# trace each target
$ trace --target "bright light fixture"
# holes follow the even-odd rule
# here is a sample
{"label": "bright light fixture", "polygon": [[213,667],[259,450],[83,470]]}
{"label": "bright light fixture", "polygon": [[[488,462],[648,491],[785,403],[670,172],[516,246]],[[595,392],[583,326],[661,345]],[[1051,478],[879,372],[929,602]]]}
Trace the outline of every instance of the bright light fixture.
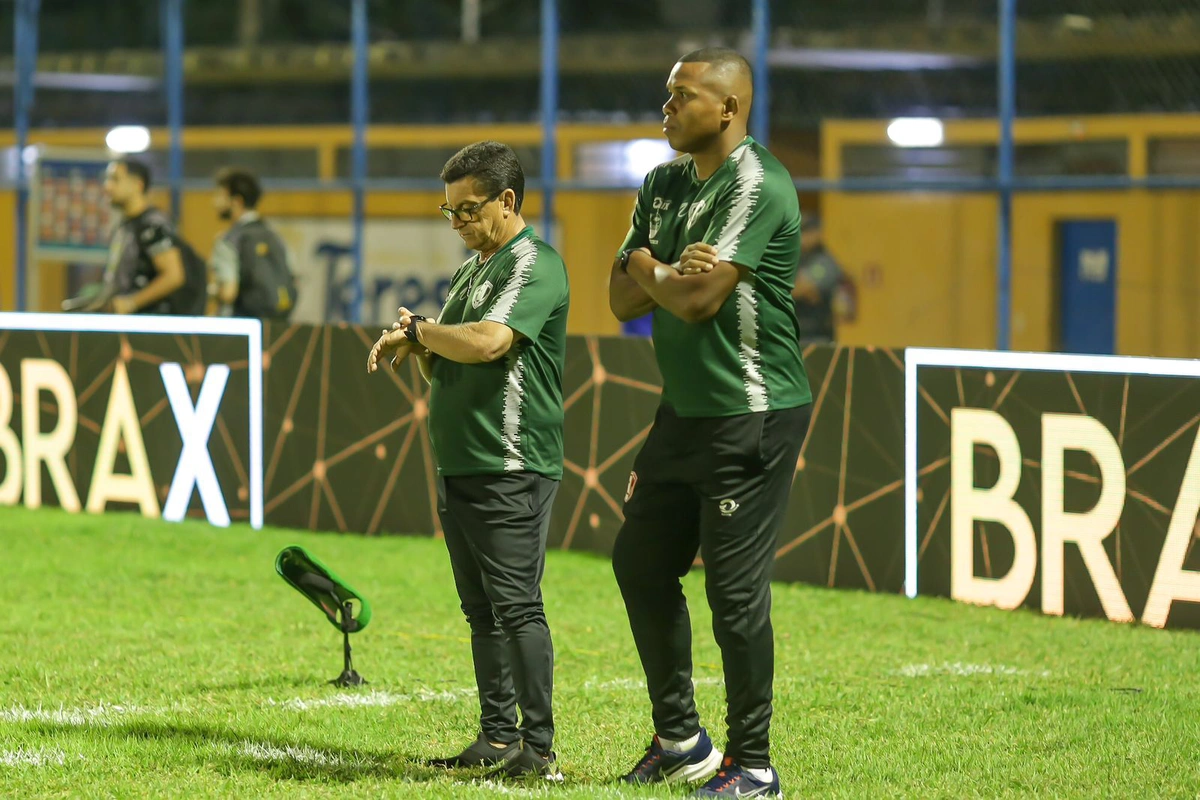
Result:
{"label": "bright light fixture", "polygon": [[667,142],[659,139],[638,139],[627,142],[624,149],[625,171],[631,178],[641,181],[651,169],[674,158],[676,153]]}
{"label": "bright light fixture", "polygon": [[887,135],[893,144],[900,147],[937,147],[942,145],[944,141],[944,127],[942,121],[935,118],[900,118],[892,121],[887,128]]}
{"label": "bright light fixture", "polygon": [[106,143],[109,149],[118,153],[142,153],[149,149],[151,139],[149,130],[143,126],[117,126],[110,130],[106,137]]}

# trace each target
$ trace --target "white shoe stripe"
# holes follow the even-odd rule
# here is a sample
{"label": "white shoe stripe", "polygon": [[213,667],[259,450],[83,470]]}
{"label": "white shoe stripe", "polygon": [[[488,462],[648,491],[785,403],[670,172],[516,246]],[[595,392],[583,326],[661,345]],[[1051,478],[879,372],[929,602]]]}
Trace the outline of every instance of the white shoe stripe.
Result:
{"label": "white shoe stripe", "polygon": [[716,772],[722,762],[723,754],[714,747],[707,758],[703,762],[685,764],[671,772],[664,772],[664,782],[669,783],[699,782],[706,779]]}

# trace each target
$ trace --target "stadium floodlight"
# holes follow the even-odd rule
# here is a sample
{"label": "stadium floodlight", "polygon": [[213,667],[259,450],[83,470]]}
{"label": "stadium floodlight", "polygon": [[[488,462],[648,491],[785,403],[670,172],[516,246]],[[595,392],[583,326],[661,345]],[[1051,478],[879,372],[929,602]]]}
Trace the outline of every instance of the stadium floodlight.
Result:
{"label": "stadium floodlight", "polygon": [[[342,673],[328,683],[338,686],[356,686],[368,683],[353,669],[349,635],[366,627],[372,616],[370,603],[352,587],[302,547],[294,545],[283,549],[276,558],[275,567],[278,574],[324,613],[329,622],[343,634],[344,667]],[[354,614],[355,603],[358,603],[358,615]]]}
{"label": "stadium floodlight", "polygon": [[143,126],[117,126],[110,130],[106,137],[106,143],[109,149],[117,153],[132,154],[146,152],[150,148],[151,138],[149,130]]}
{"label": "stadium floodlight", "polygon": [[944,126],[941,120],[934,118],[899,118],[894,120],[888,125],[887,132],[889,140],[898,147],[937,147],[942,145],[944,141]]}

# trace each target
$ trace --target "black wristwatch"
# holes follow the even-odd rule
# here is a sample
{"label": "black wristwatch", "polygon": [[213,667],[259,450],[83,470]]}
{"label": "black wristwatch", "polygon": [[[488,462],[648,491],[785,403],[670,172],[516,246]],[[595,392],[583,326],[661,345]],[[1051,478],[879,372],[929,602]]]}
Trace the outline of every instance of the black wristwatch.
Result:
{"label": "black wristwatch", "polygon": [[428,321],[428,317],[414,314],[410,316],[410,321],[405,330],[405,337],[411,342],[417,344],[421,344],[418,338],[416,328],[417,323]]}
{"label": "black wristwatch", "polygon": [[621,252],[619,256],[619,267],[622,272],[627,271],[628,264],[633,252],[634,252],[642,248],[630,248]]}

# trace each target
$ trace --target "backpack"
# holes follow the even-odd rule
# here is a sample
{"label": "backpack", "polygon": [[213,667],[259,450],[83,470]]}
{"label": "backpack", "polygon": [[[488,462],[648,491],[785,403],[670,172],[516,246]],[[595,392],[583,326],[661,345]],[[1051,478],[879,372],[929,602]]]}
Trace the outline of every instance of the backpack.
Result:
{"label": "backpack", "polygon": [[148,285],[157,277],[157,268],[154,263],[155,253],[168,248],[178,250],[185,279],[183,285],[161,300],[142,309],[137,313],[200,316],[204,316],[207,300],[207,264],[178,233],[168,217],[156,208],[150,207],[135,217],[121,222],[121,229],[114,236],[114,247],[121,247],[105,276],[106,289],[110,294],[130,292]]}
{"label": "backpack", "polygon": [[238,296],[234,304],[234,312],[236,316],[276,320],[287,320],[295,306],[298,294],[294,278],[289,265],[287,250],[281,238],[261,220],[256,219],[237,226],[238,236],[235,245],[239,257],[240,281]]}
{"label": "backpack", "polygon": [[187,242],[180,238],[177,243],[185,275],[185,285],[166,299],[170,314],[179,315],[203,316],[206,312],[208,271],[206,262]]}

